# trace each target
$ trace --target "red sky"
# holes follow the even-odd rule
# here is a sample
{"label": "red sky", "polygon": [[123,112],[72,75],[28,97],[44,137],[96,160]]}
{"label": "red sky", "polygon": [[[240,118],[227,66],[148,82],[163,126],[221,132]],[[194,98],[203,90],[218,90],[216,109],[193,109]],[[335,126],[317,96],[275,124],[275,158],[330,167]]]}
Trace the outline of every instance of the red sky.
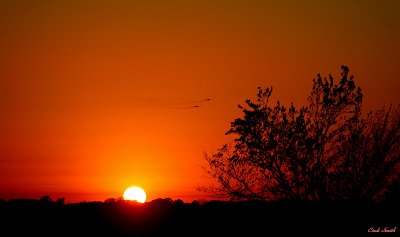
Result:
{"label": "red sky", "polygon": [[[342,63],[349,66],[364,94],[364,110],[375,109],[386,104],[400,102],[400,3],[396,1],[261,1],[55,1],[3,1],[0,7],[0,198],[37,197],[49,194],[54,198],[65,196],[67,201],[102,200],[108,197],[120,197],[127,186],[136,185],[145,188],[149,200],[160,197],[182,198],[187,201],[203,197],[194,187],[211,182],[199,166],[204,165],[202,152],[213,152],[231,138],[224,135],[231,121],[241,115],[236,105],[256,95],[258,86],[274,86],[274,98],[300,105],[305,102],[311,87],[311,82],[317,73],[339,75]],[[206,97],[214,100],[205,103]],[[189,108],[197,104],[200,108]]]}

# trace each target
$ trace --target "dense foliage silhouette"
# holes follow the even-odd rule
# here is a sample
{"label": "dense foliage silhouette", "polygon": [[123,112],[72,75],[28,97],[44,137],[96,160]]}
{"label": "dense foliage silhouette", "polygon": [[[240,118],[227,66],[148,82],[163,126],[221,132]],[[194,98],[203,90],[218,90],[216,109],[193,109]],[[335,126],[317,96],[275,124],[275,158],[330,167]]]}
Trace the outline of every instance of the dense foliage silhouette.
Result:
{"label": "dense foliage silhouette", "polygon": [[380,200],[390,184],[396,184],[400,158],[400,128],[399,107],[392,107],[362,116],[361,109],[363,96],[360,88],[356,86],[353,76],[349,76],[349,69],[343,65],[340,82],[334,82],[333,77],[323,78],[318,74],[314,80],[307,106],[297,108],[292,104],[287,108],[278,101],[273,107],[270,102],[273,87],[259,90],[256,101],[246,100],[246,106],[239,106],[243,113],[243,117],[235,119],[227,133],[235,136],[234,144],[226,144],[215,154],[205,156],[208,166],[206,170],[217,182],[219,186],[209,187],[200,187],[200,190],[210,192],[217,196],[234,200],[252,199],[265,200],[290,199],[313,200],[354,200],[367,199]]}

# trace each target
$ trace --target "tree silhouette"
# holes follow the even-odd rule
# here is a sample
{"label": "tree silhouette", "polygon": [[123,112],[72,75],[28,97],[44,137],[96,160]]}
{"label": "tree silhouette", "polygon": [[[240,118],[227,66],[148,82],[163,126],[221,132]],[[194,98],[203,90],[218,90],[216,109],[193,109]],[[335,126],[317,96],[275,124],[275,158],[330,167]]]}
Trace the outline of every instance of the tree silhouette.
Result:
{"label": "tree silhouette", "polygon": [[57,199],[56,202],[57,204],[61,205],[65,205],[65,198],[61,197]]}
{"label": "tree silhouette", "polygon": [[42,196],[40,199],[41,202],[48,203],[53,202],[53,201],[50,196],[46,195],[47,196]]}
{"label": "tree silhouette", "polygon": [[216,187],[201,187],[200,190],[212,193],[216,196],[235,200],[246,199],[274,200],[279,199],[332,200],[375,198],[389,184],[399,162],[400,136],[399,107],[368,114],[364,120],[361,116],[362,94],[360,88],[355,85],[354,77],[349,75],[349,68],[342,66],[341,80],[335,84],[333,77],[323,78],[318,74],[314,80],[308,105],[298,109],[292,104],[287,108],[278,101],[275,106],[270,106],[271,88],[259,89],[256,101],[246,100],[246,106],[239,106],[243,113],[243,117],[234,120],[228,133],[235,135],[234,144],[226,144],[213,155],[204,154],[208,165],[206,172],[219,183]]}

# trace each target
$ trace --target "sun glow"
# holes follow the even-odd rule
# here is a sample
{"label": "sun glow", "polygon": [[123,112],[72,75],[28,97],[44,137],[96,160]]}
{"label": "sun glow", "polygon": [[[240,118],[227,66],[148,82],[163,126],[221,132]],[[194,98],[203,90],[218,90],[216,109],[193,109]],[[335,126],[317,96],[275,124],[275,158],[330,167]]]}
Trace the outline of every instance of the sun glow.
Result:
{"label": "sun glow", "polygon": [[134,186],[126,189],[123,195],[124,200],[136,201],[140,203],[144,203],[146,200],[146,195],[145,191],[141,188],[136,186]]}

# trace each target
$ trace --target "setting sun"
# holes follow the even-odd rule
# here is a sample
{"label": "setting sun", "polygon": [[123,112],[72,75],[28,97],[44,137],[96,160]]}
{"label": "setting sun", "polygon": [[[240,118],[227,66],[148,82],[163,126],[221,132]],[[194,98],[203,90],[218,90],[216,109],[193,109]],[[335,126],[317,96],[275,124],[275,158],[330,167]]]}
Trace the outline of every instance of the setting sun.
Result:
{"label": "setting sun", "polygon": [[144,203],[146,200],[146,194],[145,192],[142,188],[134,186],[132,187],[128,187],[130,188],[126,189],[123,195],[124,200],[136,201],[140,203]]}

